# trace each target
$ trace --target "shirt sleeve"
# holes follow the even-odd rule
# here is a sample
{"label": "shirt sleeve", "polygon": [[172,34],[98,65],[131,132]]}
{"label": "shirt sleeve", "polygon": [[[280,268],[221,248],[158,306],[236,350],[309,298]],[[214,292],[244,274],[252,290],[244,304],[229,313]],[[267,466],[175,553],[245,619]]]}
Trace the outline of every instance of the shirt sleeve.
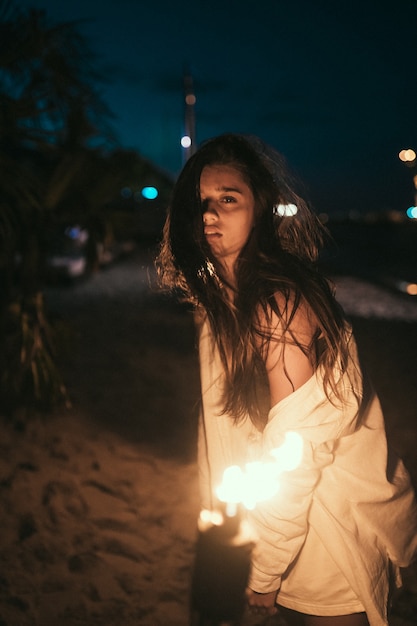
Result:
{"label": "shirt sleeve", "polygon": [[263,458],[266,459],[272,450],[282,445],[286,433],[290,431],[296,432],[302,437],[303,449],[301,461],[298,467],[290,471],[282,473],[279,478],[280,486],[278,493],[272,498],[264,502],[258,503],[255,509],[249,513],[250,522],[257,534],[258,540],[253,556],[251,577],[249,585],[254,591],[265,593],[279,589],[282,576],[296,557],[304,542],[308,528],[308,515],[315,489],[324,468],[332,463],[339,437],[354,431],[357,426],[359,407],[358,396],[352,393],[347,394],[345,403],[335,400],[334,404],[327,399],[320,378],[315,375],[309,381],[295,392],[271,409],[269,420],[263,435]]}

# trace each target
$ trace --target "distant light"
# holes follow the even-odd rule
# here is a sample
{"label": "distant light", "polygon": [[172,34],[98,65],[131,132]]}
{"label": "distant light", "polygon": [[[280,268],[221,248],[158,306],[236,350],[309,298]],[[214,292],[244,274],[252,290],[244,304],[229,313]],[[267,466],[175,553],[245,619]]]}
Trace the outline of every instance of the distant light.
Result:
{"label": "distant light", "polygon": [[132,197],[132,191],[129,187],[125,187],[121,189],[121,195],[124,199],[128,199]]}
{"label": "distant light", "polygon": [[406,290],[408,295],[411,295],[416,296],[417,294],[417,284],[413,283],[409,283],[407,286]]}
{"label": "distant light", "polygon": [[415,160],[417,155],[413,149],[404,149],[406,150],[401,150],[398,156],[399,156],[400,160],[404,162],[411,162]]}
{"label": "distant light", "polygon": [[417,206],[412,206],[408,208],[406,212],[407,216],[411,219],[417,219]]}
{"label": "distant light", "polygon": [[146,199],[151,200],[156,199],[158,196],[158,191],[155,187],[151,186],[145,186],[141,191],[142,196]]}
{"label": "distant light", "polygon": [[297,206],[295,204],[289,203],[291,204],[281,204],[275,205],[273,210],[275,215],[284,216],[295,216],[298,210]]}
{"label": "distant light", "polygon": [[89,238],[89,234],[87,230],[82,228],[78,224],[73,226],[69,226],[65,229],[64,234],[69,238],[82,244],[86,242]]}
{"label": "distant light", "polygon": [[71,239],[75,240],[79,238],[81,230],[81,228],[77,225],[75,226],[70,226],[65,229],[65,235]]}
{"label": "distant light", "polygon": [[396,280],[398,281],[394,281],[394,286],[402,292],[408,294],[406,295],[416,296],[417,294],[417,284],[402,280]]}
{"label": "distant light", "polygon": [[185,101],[187,105],[191,105],[191,106],[195,104],[196,102],[196,98],[194,94],[187,94],[185,98]]}
{"label": "distant light", "polygon": [[181,146],[184,148],[188,148],[190,147],[192,142],[191,137],[187,136],[189,135],[184,135],[181,139]]}

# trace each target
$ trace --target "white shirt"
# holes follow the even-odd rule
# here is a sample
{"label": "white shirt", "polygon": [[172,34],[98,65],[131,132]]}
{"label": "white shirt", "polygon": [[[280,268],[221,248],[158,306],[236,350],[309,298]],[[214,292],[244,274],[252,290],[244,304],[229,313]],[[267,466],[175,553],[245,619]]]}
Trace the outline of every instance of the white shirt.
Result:
{"label": "white shirt", "polygon": [[[248,516],[259,538],[253,557],[250,587],[259,593],[280,589],[281,581],[303,547],[308,550],[307,537],[313,528],[315,537],[322,542],[365,609],[371,626],[388,625],[386,613],[388,595],[390,561],[398,568],[407,566],[417,550],[417,509],[409,477],[401,461],[388,454],[383,416],[378,399],[373,392],[365,399],[361,373],[354,340],[350,341],[351,362],[348,370],[340,381],[344,402],[334,399],[334,404],[329,401],[324,391],[320,369],[301,387],[270,409],[267,425],[261,434],[248,417],[236,424],[230,415],[221,415],[222,369],[220,358],[205,321],[200,332],[200,357],[202,396],[202,409],[199,438],[199,469],[203,508],[212,508],[214,488],[221,482],[224,469],[231,465],[244,465],[247,461],[268,456],[270,451],[282,444],[286,432],[295,431],[303,437],[303,457],[300,467],[285,474],[281,490],[275,497],[258,505]],[[313,598],[307,598],[306,613],[316,605]],[[285,584],[285,595],[291,597],[291,585]],[[321,573],[312,559],[317,577]],[[304,554],[304,565],[308,560],[308,555]]]}

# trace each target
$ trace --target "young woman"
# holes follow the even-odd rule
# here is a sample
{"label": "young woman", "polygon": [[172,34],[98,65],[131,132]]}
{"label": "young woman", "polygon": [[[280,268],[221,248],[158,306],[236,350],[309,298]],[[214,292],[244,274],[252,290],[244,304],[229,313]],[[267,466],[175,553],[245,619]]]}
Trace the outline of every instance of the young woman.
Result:
{"label": "young woman", "polygon": [[300,467],[286,474],[283,488],[274,498],[258,504],[249,516],[259,538],[254,554],[247,598],[252,611],[272,615],[281,605],[287,620],[308,626],[386,626],[390,584],[401,566],[408,566],[417,548],[416,506],[410,480],[401,462],[388,454],[383,418],[377,397],[365,381],[350,328],[327,282],[314,266],[321,242],[321,226],[302,200],[294,192],[280,156],[254,140],[235,135],[224,135],[206,142],[186,164],[175,186],[157,264],[162,285],[177,290],[195,306],[199,335],[202,400],[199,447],[202,505],[211,509],[213,495],[226,467],[268,457],[270,451],[280,445],[289,431],[298,432],[304,444]]}

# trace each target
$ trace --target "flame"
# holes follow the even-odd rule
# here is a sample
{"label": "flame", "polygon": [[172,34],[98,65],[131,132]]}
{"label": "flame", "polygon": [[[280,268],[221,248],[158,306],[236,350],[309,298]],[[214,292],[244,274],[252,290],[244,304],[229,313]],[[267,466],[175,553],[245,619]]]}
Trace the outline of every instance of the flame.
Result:
{"label": "flame", "polygon": [[297,432],[287,432],[283,445],[270,451],[271,461],[263,462],[259,461],[247,463],[244,470],[236,465],[228,467],[224,472],[222,484],[216,490],[216,494],[220,501],[224,502],[233,507],[240,503],[250,510],[254,508],[257,503],[272,498],[280,489],[279,477],[282,473],[294,470],[301,462],[303,451],[303,439]]}
{"label": "flame", "polygon": [[297,468],[301,463],[303,452],[303,439],[298,433],[290,431],[286,433],[284,443],[279,447],[272,450],[270,454],[275,458],[281,472],[286,471],[291,471]]}

